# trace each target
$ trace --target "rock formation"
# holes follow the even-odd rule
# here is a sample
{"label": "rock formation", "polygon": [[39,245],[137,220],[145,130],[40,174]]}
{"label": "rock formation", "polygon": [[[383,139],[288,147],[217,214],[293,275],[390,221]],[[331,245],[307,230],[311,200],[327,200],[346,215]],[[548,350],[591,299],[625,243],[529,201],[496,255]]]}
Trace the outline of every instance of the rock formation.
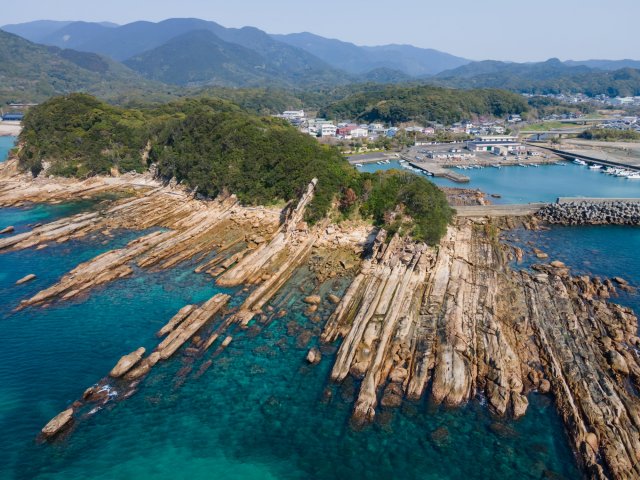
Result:
{"label": "rock formation", "polygon": [[[396,408],[406,401],[419,401],[428,391],[433,402],[455,408],[481,394],[495,414],[519,417],[526,413],[529,391],[552,392],[576,451],[590,478],[640,478],[640,403],[635,392],[640,388],[638,321],[631,310],[608,302],[616,288],[632,288],[624,281],[572,276],[568,267],[558,261],[534,266],[532,271],[516,271],[509,266],[515,252],[520,257],[525,253],[500,242],[500,230],[519,224],[534,228],[537,220],[458,218],[439,245],[431,246],[378,231],[371,237],[371,227],[337,227],[326,221],[310,227],[303,220],[304,208],[312,200],[315,185],[313,181],[295,208],[289,208],[282,223],[276,210],[241,208],[232,197],[214,202],[202,202],[169,187],[148,186],[105,208],[36,227],[31,231],[0,239],[0,251],[25,249],[125,228],[162,228],[80,265],[55,284],[22,303],[21,308],[72,298],[91,288],[131,274],[134,267],[167,268],[190,259],[197,265],[194,270],[217,277],[218,285],[251,287],[243,303],[231,312],[224,311],[230,297],[219,293],[203,304],[184,306],[157,334],[163,338],[147,357],[142,348],[123,357],[107,377],[85,391],[83,398],[49,422],[42,433],[51,438],[71,422],[78,408],[130,396],[154,366],[175,356],[208,356],[195,376],[201,375],[233,340],[231,325],[258,328],[285,315],[282,305],[268,304],[299,268],[308,267],[320,284],[340,272],[358,271],[342,297],[305,290],[304,297],[308,316],[318,322],[323,308],[335,308],[323,327],[321,342],[339,344],[330,379],[342,383],[349,375],[361,380],[352,412],[357,423],[371,421],[380,410]],[[561,204],[543,209],[539,220],[568,223],[563,216],[579,217],[581,223],[627,223],[635,214],[626,206],[581,206]],[[0,186],[0,205],[18,204],[28,198],[10,183]],[[334,248],[360,253],[366,246],[367,256],[354,264],[330,253]],[[37,199],[64,197],[60,189],[46,197],[47,181],[30,189]],[[308,350],[307,361],[313,364],[321,360],[320,348]],[[314,257],[334,258],[334,272]],[[185,377],[192,368],[187,364],[181,371]],[[88,185],[69,187],[72,192]],[[299,343],[306,346],[310,334]],[[96,190],[107,191],[102,182]]]}
{"label": "rock formation", "polygon": [[331,375],[333,381],[342,382],[349,374],[362,380],[353,413],[356,422],[370,421],[380,408],[395,408],[406,400],[420,400],[430,384],[431,400],[454,408],[481,393],[497,415],[524,416],[528,405],[526,394],[537,388],[542,394],[552,390],[577,452],[591,478],[636,478],[640,475],[640,402],[627,383],[640,387],[640,359],[636,347],[639,343],[637,319],[630,310],[606,301],[615,291],[614,283],[570,275],[569,269],[559,262],[535,266],[534,273],[513,271],[509,266],[511,248],[500,243],[497,234],[502,222],[459,220],[436,249],[392,238],[387,244],[381,231],[371,253],[324,328],[322,339],[326,343],[342,338]]}

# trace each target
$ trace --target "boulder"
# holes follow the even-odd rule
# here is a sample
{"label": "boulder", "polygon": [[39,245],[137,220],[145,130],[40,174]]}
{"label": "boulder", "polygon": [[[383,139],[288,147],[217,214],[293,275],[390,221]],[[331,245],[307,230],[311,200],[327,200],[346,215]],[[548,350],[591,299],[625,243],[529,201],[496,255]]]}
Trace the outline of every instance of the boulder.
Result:
{"label": "boulder", "polygon": [[381,401],[381,406],[389,408],[397,408],[402,404],[403,394],[402,385],[395,383],[390,383],[385,389]]}
{"label": "boulder", "polygon": [[303,299],[304,303],[310,304],[313,305],[317,305],[321,303],[321,297],[318,295],[310,295],[312,296],[308,296]]}
{"label": "boulder", "polygon": [[400,367],[395,367],[390,374],[390,380],[391,382],[400,383],[404,382],[408,375],[408,373],[407,369]]}
{"label": "boulder", "polygon": [[526,396],[518,394],[513,391],[511,399],[512,401],[513,414],[515,419],[522,417],[526,412],[527,408],[529,404]]}
{"label": "boulder", "polygon": [[598,438],[593,432],[588,432],[590,433],[587,433],[584,440],[587,446],[595,453],[597,453],[599,449],[599,445]]}
{"label": "boulder", "polygon": [[545,394],[549,392],[551,388],[551,386],[550,381],[544,378],[540,380],[538,388],[539,392]]}
{"label": "boulder", "polygon": [[13,226],[8,226],[1,230],[0,229],[0,234],[6,234],[14,232],[14,230],[15,230]]}
{"label": "boulder", "polygon": [[627,363],[625,359],[621,354],[614,350],[609,350],[607,353],[607,359],[612,369],[618,373],[625,375],[629,375],[629,368]]}
{"label": "boulder", "polygon": [[109,375],[112,377],[117,378],[122,376],[125,374],[139,362],[146,351],[142,346],[135,351],[122,357],[111,371]]}
{"label": "boulder", "polygon": [[340,301],[340,297],[334,294],[329,294],[327,297],[330,302],[334,304],[338,304]]}
{"label": "boulder", "polygon": [[312,347],[309,351],[306,357],[307,362],[313,365],[314,365],[318,364],[321,360],[322,356],[321,353],[317,347]]}
{"label": "boulder", "polygon": [[73,417],[74,409],[70,408],[60,413],[48,422],[41,431],[44,436],[48,438],[52,437],[59,433],[62,429],[70,423]]}
{"label": "boulder", "polygon": [[27,275],[16,282],[16,285],[20,285],[28,282],[36,278],[36,275],[34,274],[29,274]]}
{"label": "boulder", "polygon": [[555,268],[564,268],[565,266],[565,264],[563,262],[555,260],[555,261],[550,262],[550,265]]}

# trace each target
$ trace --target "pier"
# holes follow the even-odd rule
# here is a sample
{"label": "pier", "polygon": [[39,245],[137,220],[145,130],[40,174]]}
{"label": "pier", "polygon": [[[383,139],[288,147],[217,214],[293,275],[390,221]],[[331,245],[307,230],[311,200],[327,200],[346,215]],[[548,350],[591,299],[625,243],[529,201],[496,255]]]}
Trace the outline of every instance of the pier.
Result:
{"label": "pier", "polygon": [[561,150],[534,144],[527,143],[527,144],[538,148],[547,150],[567,160],[579,159],[587,162],[599,164],[605,166],[609,166],[617,168],[624,168],[629,170],[640,171],[640,165],[637,161],[633,162],[629,162],[621,161],[618,159],[613,160],[609,158],[604,158],[607,154],[596,151],[589,151],[587,155],[584,150]]}
{"label": "pier", "polygon": [[458,183],[466,183],[470,182],[470,178],[454,171],[449,168],[446,168],[435,162],[427,161],[415,161],[403,156],[402,158],[408,162],[411,166],[436,177],[446,178]]}
{"label": "pier", "polygon": [[546,203],[532,203],[528,204],[491,205],[485,205],[463,206],[455,207],[458,217],[485,217],[490,216],[494,217],[515,216],[526,216],[534,214],[547,205]]}

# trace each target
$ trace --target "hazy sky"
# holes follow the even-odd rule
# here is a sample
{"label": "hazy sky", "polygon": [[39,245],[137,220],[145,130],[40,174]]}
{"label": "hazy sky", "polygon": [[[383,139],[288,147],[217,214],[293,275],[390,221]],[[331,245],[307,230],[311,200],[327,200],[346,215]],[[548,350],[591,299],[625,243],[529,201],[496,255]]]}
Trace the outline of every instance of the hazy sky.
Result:
{"label": "hazy sky", "polygon": [[306,31],[363,45],[376,45],[388,43],[406,43],[428,48],[433,48],[472,59],[493,59],[523,61],[535,61],[555,57],[562,59],[621,58],[640,59],[640,37],[637,30],[640,17],[640,0],[381,0],[75,0],[6,0],[0,9],[0,24],[25,22],[37,19],[111,21],[122,24],[137,20],[156,21],[173,17],[195,17],[215,21],[227,27],[255,26],[271,33],[288,33]]}

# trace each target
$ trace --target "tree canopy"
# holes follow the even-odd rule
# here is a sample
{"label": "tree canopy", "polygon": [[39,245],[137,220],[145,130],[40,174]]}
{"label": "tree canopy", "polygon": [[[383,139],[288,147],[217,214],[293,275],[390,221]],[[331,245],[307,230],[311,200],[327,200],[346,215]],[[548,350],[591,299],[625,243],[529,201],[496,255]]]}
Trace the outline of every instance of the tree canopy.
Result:
{"label": "tree canopy", "polygon": [[234,193],[243,204],[254,205],[296,200],[313,178],[318,178],[315,196],[306,213],[306,219],[313,223],[326,216],[331,209],[338,206],[346,217],[356,210],[377,224],[427,242],[436,242],[444,233],[453,213],[447,204],[444,194],[426,179],[409,173],[395,171],[372,174],[360,173],[343,158],[337,149],[319,144],[316,140],[299,132],[284,121],[276,118],[254,116],[225,101],[212,99],[186,100],[163,105],[128,109],[111,106],[85,94],[73,94],[52,99],[30,110],[25,117],[19,156],[21,166],[37,176],[46,166],[48,174],[80,178],[133,170],[141,172],[152,163],[156,164],[159,174],[166,179],[174,178],[207,197],[214,198],[221,194]]}

